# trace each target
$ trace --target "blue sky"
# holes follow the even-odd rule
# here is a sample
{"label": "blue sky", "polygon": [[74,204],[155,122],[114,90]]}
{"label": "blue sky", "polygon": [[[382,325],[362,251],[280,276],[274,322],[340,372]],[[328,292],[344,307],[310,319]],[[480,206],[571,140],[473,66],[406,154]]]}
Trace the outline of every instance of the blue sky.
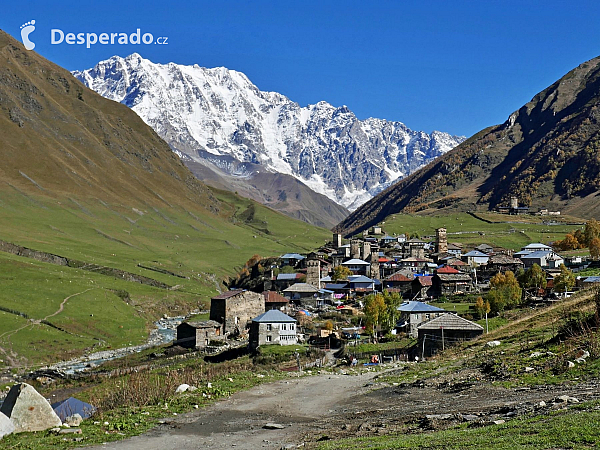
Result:
{"label": "blue sky", "polygon": [[[36,19],[36,29],[30,36],[39,54],[70,70],[88,68],[115,54],[125,56],[135,51],[155,62],[172,62],[210,67],[223,66],[244,72],[262,90],[278,91],[302,105],[325,100],[337,106],[346,105],[360,118],[375,117],[401,121],[411,128],[429,132],[435,129],[469,136],[483,128],[501,122],[540,91],[579,64],[600,54],[600,2],[534,1],[310,1],[264,1],[130,2],[124,0],[95,2],[15,2],[0,15],[0,28],[16,37],[20,37],[20,24]],[[50,31],[53,27],[67,33],[133,32],[138,28],[157,36],[168,36],[168,45],[93,45],[88,50],[85,45],[50,44]]]}

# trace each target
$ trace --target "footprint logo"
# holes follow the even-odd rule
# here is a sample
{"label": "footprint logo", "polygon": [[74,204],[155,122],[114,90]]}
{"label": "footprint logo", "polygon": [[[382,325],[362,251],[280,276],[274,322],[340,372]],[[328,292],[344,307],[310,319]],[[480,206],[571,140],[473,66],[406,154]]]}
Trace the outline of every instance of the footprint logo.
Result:
{"label": "footprint logo", "polygon": [[31,20],[31,21],[26,23],[21,26],[21,33],[22,41],[24,45],[27,50],[32,50],[35,48],[35,44],[29,40],[29,36],[35,29],[35,20]]}

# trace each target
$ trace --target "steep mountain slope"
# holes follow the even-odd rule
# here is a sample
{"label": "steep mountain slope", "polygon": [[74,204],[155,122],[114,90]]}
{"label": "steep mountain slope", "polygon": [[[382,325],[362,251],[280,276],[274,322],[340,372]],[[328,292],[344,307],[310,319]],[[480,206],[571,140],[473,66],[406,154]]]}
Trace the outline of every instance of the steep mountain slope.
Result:
{"label": "steep mountain slope", "polygon": [[124,103],[135,111],[168,142],[177,153],[202,164],[207,160],[227,156],[233,159],[230,165],[225,161],[219,167],[232,175],[241,175],[234,170],[242,163],[260,164],[266,170],[294,176],[315,191],[350,209],[356,208],[399,177],[404,176],[456,146],[463,138],[439,132],[428,134],[411,130],[401,123],[377,119],[360,120],[345,106],[337,108],[325,102],[303,107],[276,92],[262,92],[242,73],[224,68],[209,69],[193,66],[154,64],[135,53],[125,58],[116,56],[101,62],[93,68],[73,74],[88,86],[105,97]]}
{"label": "steep mountain slope", "polygon": [[535,208],[559,209],[579,217],[600,217],[600,203],[597,198],[600,185],[600,57],[582,64],[536,96],[532,100],[510,116],[504,124],[488,128],[475,135],[447,154],[389,188],[364,205],[335,228],[347,234],[362,230],[394,213],[439,210],[458,210],[491,209],[508,203],[511,196],[517,196],[520,203]]}
{"label": "steep mountain slope", "polygon": [[275,256],[290,252],[306,252],[323,244],[331,232],[290,218],[257,203],[230,193],[208,188],[194,176],[167,144],[127,106],[105,99],[83,85],[68,72],[25,48],[21,44],[0,30],[0,221],[0,375],[5,365],[14,369],[81,353],[85,350],[121,346],[144,341],[154,321],[164,313],[177,316],[196,308],[205,309],[208,299],[224,287],[220,280],[233,274],[253,255]]}

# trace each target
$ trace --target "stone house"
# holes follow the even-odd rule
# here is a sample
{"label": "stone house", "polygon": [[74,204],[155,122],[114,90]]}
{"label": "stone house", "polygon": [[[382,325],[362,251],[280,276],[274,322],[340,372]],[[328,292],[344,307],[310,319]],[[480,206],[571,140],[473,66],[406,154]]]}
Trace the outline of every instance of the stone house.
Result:
{"label": "stone house", "polygon": [[201,350],[208,346],[211,341],[223,340],[224,336],[221,330],[221,323],[212,320],[207,321],[197,322],[184,322],[177,326],[176,333],[176,340],[175,344],[187,348],[196,348]]}
{"label": "stone house", "polygon": [[560,265],[564,264],[564,259],[558,254],[551,250],[540,250],[542,251],[537,251],[523,255],[520,258],[524,265],[526,269],[531,267],[536,264],[543,268],[550,269],[555,269],[560,267]]}
{"label": "stone house", "polygon": [[222,324],[222,332],[224,335],[233,334],[243,334],[249,325],[252,318],[265,311],[265,305],[264,296],[260,294],[250,291],[237,289],[228,291],[211,298],[210,314],[209,318]]}
{"label": "stone house", "polygon": [[471,266],[479,266],[487,264],[490,256],[478,250],[473,250],[461,256],[462,260]]}
{"label": "stone house", "polygon": [[419,298],[424,299],[430,297],[432,293],[430,291],[432,288],[432,276],[416,276],[411,283],[411,293],[414,298]]}
{"label": "stone house", "polygon": [[289,300],[280,294],[274,291],[264,291],[262,294],[265,300],[265,311],[276,309],[285,312],[287,312],[289,305]]}
{"label": "stone house", "polygon": [[386,289],[392,292],[397,292],[403,294],[411,290],[411,286],[414,276],[411,272],[399,271],[387,277],[383,282],[384,289]]}
{"label": "stone house", "polygon": [[459,293],[470,292],[473,290],[473,281],[470,275],[463,273],[441,273],[439,271],[432,277],[432,284],[431,295],[434,297],[439,297],[443,295],[451,295]]}
{"label": "stone house", "polygon": [[283,345],[294,345],[298,343],[296,320],[277,310],[270,310],[252,319],[249,337],[249,346],[252,351],[262,345],[270,345],[274,344]]}

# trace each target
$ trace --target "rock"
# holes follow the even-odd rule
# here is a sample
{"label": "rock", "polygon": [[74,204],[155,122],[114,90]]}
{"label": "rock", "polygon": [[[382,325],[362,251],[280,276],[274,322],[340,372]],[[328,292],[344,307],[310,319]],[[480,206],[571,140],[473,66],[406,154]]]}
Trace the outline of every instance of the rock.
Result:
{"label": "rock", "polygon": [[562,396],[557,397],[555,401],[559,402],[559,401],[564,403],[568,402],[569,396],[565,395],[560,395]]}
{"label": "rock", "polygon": [[74,415],[68,416],[65,420],[65,424],[66,424],[72,427],[78,427],[81,423],[83,419],[81,415],[77,413],[73,414]]}
{"label": "rock", "polygon": [[79,428],[69,428],[65,429],[61,429],[58,434],[82,434],[82,430]]}
{"label": "rock", "polygon": [[586,359],[582,357],[580,357],[573,360],[578,364],[582,364],[586,362]]}
{"label": "rock", "polygon": [[426,415],[426,418],[430,420],[448,420],[454,417],[453,416],[452,414],[433,414],[431,415]]}
{"label": "rock", "polygon": [[182,384],[178,386],[175,392],[177,394],[186,392],[190,387],[188,384]]}
{"label": "rock", "polygon": [[567,361],[567,368],[571,369],[571,368],[575,367],[575,363],[571,361]]}
{"label": "rock", "polygon": [[542,356],[544,355],[540,352],[533,352],[530,356],[530,358],[537,358]]}
{"label": "rock", "polygon": [[585,359],[589,357],[590,357],[590,353],[587,351],[583,351],[583,354],[580,356]]}
{"label": "rock", "polygon": [[490,341],[489,343],[488,341],[486,345],[489,347],[496,347],[502,344],[501,343],[500,341]]}
{"label": "rock", "polygon": [[16,433],[27,431],[41,431],[58,426],[62,425],[60,418],[53,410],[49,402],[42,396],[30,385],[26,383],[20,383],[13,386],[10,390],[0,410],[3,413],[10,419],[14,426]]}
{"label": "rock", "polygon": [[14,432],[15,428],[13,424],[10,420],[5,414],[1,413],[0,414],[0,440],[4,436],[8,435]]}
{"label": "rock", "polygon": [[531,372],[535,370],[533,367],[525,367],[525,372]]}
{"label": "rock", "polygon": [[263,426],[264,429],[284,429],[285,427],[284,425],[275,423],[268,423]]}
{"label": "rock", "polygon": [[190,386],[188,389],[189,392],[193,392],[195,391],[199,389],[195,386]]}
{"label": "rock", "polygon": [[579,400],[577,398],[573,397],[569,397],[568,400],[569,403],[579,403]]}
{"label": "rock", "polygon": [[492,423],[496,425],[504,424],[505,422],[505,420],[501,419],[496,419],[498,420],[493,420]]}
{"label": "rock", "polygon": [[212,383],[210,382],[207,383],[207,388],[212,388]]}
{"label": "rock", "polygon": [[469,422],[474,421],[479,419],[479,416],[471,414],[464,414],[466,415],[462,415],[462,420],[465,421]]}
{"label": "rock", "polygon": [[547,406],[545,401],[540,401],[538,405],[540,407],[545,407]]}

